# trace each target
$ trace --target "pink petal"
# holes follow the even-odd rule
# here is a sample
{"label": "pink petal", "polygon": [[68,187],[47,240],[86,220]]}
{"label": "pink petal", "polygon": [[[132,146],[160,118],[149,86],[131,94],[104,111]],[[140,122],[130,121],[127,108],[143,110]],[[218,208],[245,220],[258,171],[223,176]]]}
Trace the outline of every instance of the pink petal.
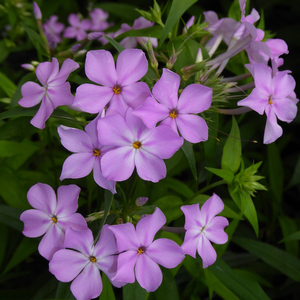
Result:
{"label": "pink petal", "polygon": [[176,117],[176,121],[178,128],[178,129],[183,138],[192,143],[197,143],[208,140],[208,127],[205,121],[201,117],[197,115],[187,114],[179,114],[177,118]]}
{"label": "pink petal", "polygon": [[54,190],[49,185],[41,183],[36,184],[30,188],[27,194],[28,201],[31,206],[38,210],[40,210],[47,214],[49,216],[53,215],[52,214],[56,209],[56,196]]}
{"label": "pink petal", "polygon": [[166,167],[164,161],[160,158],[146,151],[140,150],[133,150],[136,151],[135,158],[135,163],[138,175],[144,180],[148,180],[153,182],[157,182],[162,179],[166,177]]}
{"label": "pink petal", "polygon": [[35,127],[40,129],[44,129],[46,120],[48,119],[54,110],[55,108],[51,102],[47,97],[44,97],[42,101],[41,105],[35,116],[31,119],[30,123]]}
{"label": "pink petal", "polygon": [[85,71],[87,76],[90,80],[99,84],[105,86],[113,88],[117,83],[117,73],[116,73],[114,60],[112,55],[109,51],[103,50],[93,50],[88,52],[86,58]]}
{"label": "pink petal", "polygon": [[291,75],[286,74],[286,72],[279,72],[274,76],[273,80],[272,85],[273,83],[273,94],[274,98],[285,98],[293,92],[295,88],[296,84],[296,83],[294,79]]}
{"label": "pink petal", "polygon": [[200,217],[201,217],[200,213],[199,204],[193,204],[191,205],[181,206],[181,210],[182,210],[185,216],[185,222],[184,229],[188,230],[191,229],[196,229],[198,230],[206,224],[200,224]]}
{"label": "pink petal", "polygon": [[80,27],[84,30],[90,30],[91,24],[90,20],[87,19],[83,19],[81,22],[81,26]]}
{"label": "pink petal", "polygon": [[215,243],[218,244],[224,244],[228,241],[228,237],[227,233],[224,232],[224,230],[213,230],[205,229],[205,235],[210,241]]}
{"label": "pink petal", "polygon": [[129,250],[118,255],[118,261],[117,265],[118,267],[116,275],[112,278],[113,281],[117,281],[129,283],[134,283],[135,281],[134,267],[136,263],[138,256],[137,250]]}
{"label": "pink petal", "polygon": [[269,104],[266,108],[266,112],[267,118],[266,125],[264,133],[264,138],[263,142],[264,144],[268,144],[273,142],[281,136],[283,132],[282,128],[277,124],[277,119],[275,114],[271,108]]}
{"label": "pink petal", "polygon": [[176,134],[178,137],[179,135],[176,122],[176,118],[174,119],[170,118],[172,117],[167,117],[166,119],[162,120],[162,122],[160,123],[158,127],[162,126],[163,125],[167,126],[173,130]]}
{"label": "pink petal", "polygon": [[203,261],[203,268],[205,268],[211,265],[215,262],[217,257],[216,252],[210,242],[205,236],[204,234],[201,234],[199,239],[197,247],[198,253],[202,259]]}
{"label": "pink petal", "polygon": [[157,207],[152,215],[147,215],[144,217],[142,217],[136,226],[136,233],[139,239],[142,246],[147,247],[151,244],[153,240],[155,235],[166,222],[166,218],[162,211],[158,208]]}
{"label": "pink petal", "polygon": [[102,285],[102,281],[100,276],[100,272],[99,270],[94,263],[89,263],[84,269],[75,279],[72,283],[70,288],[74,296],[79,300],[90,300],[90,299],[98,297],[102,291],[103,286]]}
{"label": "pink petal", "polygon": [[168,239],[162,238],[157,240],[156,240],[150,245],[149,246],[146,251],[146,254],[150,259],[166,268],[173,268],[180,264],[183,260],[185,256],[180,246],[173,241]]}
{"label": "pink petal", "polygon": [[287,98],[279,99],[273,98],[272,110],[281,121],[290,122],[296,117],[297,111],[297,106],[291,99]]}
{"label": "pink petal", "polygon": [[93,150],[93,145],[91,140],[89,136],[86,132],[83,131],[78,129],[60,125],[58,128],[58,133],[61,139],[61,142],[64,147],[68,150],[72,152],[87,152],[91,153]]}
{"label": "pink petal", "polygon": [[64,105],[72,105],[73,101],[74,101],[74,97],[71,93],[70,88],[70,83],[68,82],[66,82],[61,85],[57,86],[49,86],[47,93],[47,95],[49,99],[52,103],[54,108]]}
{"label": "pink petal", "polygon": [[150,129],[154,127],[158,122],[168,117],[169,117],[169,109],[165,106],[159,103],[152,97],[148,97],[145,101],[144,104],[139,107],[132,112],[132,114],[142,119],[143,123]]}
{"label": "pink petal", "polygon": [[191,229],[186,231],[183,244],[182,243],[181,247],[184,253],[189,255],[193,257],[194,258],[196,258],[196,251],[199,238],[200,234],[200,230],[198,229]]}
{"label": "pink petal", "polygon": [[72,72],[78,68],[79,68],[79,64],[73,60],[68,58],[63,62],[63,63],[59,72],[55,78],[48,82],[56,85],[60,85],[64,83],[67,79],[71,72]]}
{"label": "pink petal", "polygon": [[119,181],[123,181],[129,178],[133,172],[135,167],[134,156],[135,158],[134,148],[131,146],[124,146],[107,152],[103,156],[101,160],[101,168],[103,176],[108,180]]}
{"label": "pink petal", "polygon": [[63,36],[67,38],[75,38],[77,34],[77,29],[73,27],[67,27],[64,31]]}
{"label": "pink petal", "polygon": [[107,228],[110,227],[106,224],[102,227],[101,233],[99,239],[96,244],[94,248],[94,254],[97,259],[97,260],[118,253],[118,250],[113,232]]}
{"label": "pink petal", "polygon": [[99,119],[97,128],[98,130],[98,135],[99,141],[102,145],[117,146],[131,146],[133,142],[133,135],[131,130],[127,124],[122,116],[117,114],[113,114],[115,115],[111,115],[104,117],[106,118]]}
{"label": "pink petal", "polygon": [[127,112],[126,110],[125,120],[127,124],[130,128],[132,132],[132,142],[137,140],[142,141],[146,139],[149,135],[151,131],[146,128],[141,119],[137,117],[132,114],[133,111],[132,108],[128,108]]}
{"label": "pink petal", "polygon": [[142,146],[143,150],[144,150],[160,158],[165,159],[172,157],[175,152],[183,145],[183,139],[169,127],[164,125],[160,125],[152,130],[148,138],[143,141]]}
{"label": "pink petal", "polygon": [[253,64],[252,66],[254,74],[255,87],[256,87],[262,96],[266,96],[268,97],[272,92],[272,73],[271,68],[261,63],[257,64]]}
{"label": "pink petal", "polygon": [[113,96],[113,92],[111,88],[110,87],[106,87],[98,86],[91,84],[82,84],[77,88],[75,98],[73,104],[74,107],[78,107],[84,111],[91,113],[98,113],[102,111],[106,104],[110,101]]}
{"label": "pink petal", "polygon": [[120,116],[125,117],[126,111],[128,110],[129,106],[124,99],[122,95],[122,93],[118,94],[114,94],[109,104],[109,106],[106,113],[106,116],[117,114],[122,115]]}
{"label": "pink petal", "polygon": [[74,229],[75,230],[84,230],[88,229],[87,224],[84,217],[80,214],[78,213],[74,213],[74,214],[67,216],[63,217],[59,216],[58,219],[58,225],[63,229],[61,230],[66,231],[66,229],[70,227]]}
{"label": "pink petal", "polygon": [[30,237],[37,237],[43,235],[48,229],[52,222],[52,221],[48,214],[47,214],[42,211],[31,209],[29,210],[25,211],[20,215],[20,220],[25,223],[24,224],[24,229],[22,232],[25,236]]}
{"label": "pink petal", "polygon": [[126,224],[121,224],[117,225],[109,226],[109,230],[111,230],[114,234],[116,238],[117,245],[119,252],[130,250],[132,250],[136,252],[137,255],[137,250],[141,245],[141,243],[137,235],[134,227],[132,223],[124,223]]}
{"label": "pink petal", "polygon": [[31,107],[37,105],[43,98],[45,92],[45,88],[41,86],[36,83],[32,82],[28,81],[30,82],[26,82],[21,88],[21,91],[23,98],[20,99],[18,103],[19,103],[20,106],[25,107]]}
{"label": "pink petal", "polygon": [[65,161],[62,168],[62,172],[60,177],[60,181],[66,178],[81,178],[86,176],[92,171],[94,164],[95,160],[95,156],[94,156],[91,151],[90,153],[85,152],[83,153],[76,153],[69,156]]}
{"label": "pink petal", "polygon": [[118,78],[118,83],[123,87],[136,82],[142,78],[147,72],[148,68],[148,62],[145,55],[143,51],[138,49],[124,49],[119,55],[117,59],[116,66],[116,70]]}
{"label": "pink petal", "polygon": [[52,62],[44,62],[39,64],[36,69],[36,76],[43,86],[46,86],[47,83],[57,76],[57,75],[59,71],[59,64],[57,59],[53,57],[52,60]]}
{"label": "pink petal", "polygon": [[177,106],[179,112],[184,114],[189,113],[194,113],[196,114],[202,112],[206,110],[211,106],[212,94],[212,89],[208,87],[198,84],[190,84],[183,90],[179,98],[178,104],[178,108]]}
{"label": "pink petal", "polygon": [[41,256],[45,258],[50,261],[51,260],[54,253],[59,250],[63,248],[63,244],[65,235],[63,231],[57,226],[56,226],[54,222],[49,228],[46,233],[41,240],[38,247],[38,250]]}
{"label": "pink petal", "polygon": [[79,252],[67,249],[61,249],[54,254],[49,264],[49,271],[60,281],[64,282],[68,282],[74,279],[89,262],[88,258],[83,254]]}
{"label": "pink petal", "polygon": [[156,290],[160,285],[162,281],[162,273],[158,265],[153,261],[145,254],[140,254],[136,262],[135,272],[136,274],[136,278],[138,282],[141,286],[142,288],[146,289],[147,292],[152,292]]}
{"label": "pink petal", "polygon": [[105,179],[103,175],[102,174],[100,164],[100,158],[96,158],[95,161],[93,169],[93,177],[96,183],[102,188],[110,190],[113,194],[116,193],[116,189],[115,188],[116,182],[114,181],[109,180]]}
{"label": "pink petal", "polygon": [[138,107],[144,103],[147,97],[151,97],[151,93],[149,88],[147,84],[144,82],[136,82],[129,85],[122,87],[122,91],[121,93],[124,99],[130,107],[134,108],[133,109]]}
{"label": "pink petal", "polygon": [[178,99],[178,91],[180,83],[180,76],[173,72],[169,70],[164,68],[163,73],[161,77],[156,83],[153,88],[152,91],[154,98],[158,100],[161,104],[165,105],[169,110],[174,109],[177,107]]}
{"label": "pink petal", "polygon": [[80,24],[80,20],[78,16],[75,14],[73,13],[69,15],[68,20],[69,24],[70,24],[75,27],[79,27],[77,26]]}
{"label": "pink petal", "polygon": [[200,212],[201,212],[201,216],[205,225],[209,225],[210,221],[218,214],[224,209],[224,204],[220,197],[214,193],[213,194],[202,206]]}

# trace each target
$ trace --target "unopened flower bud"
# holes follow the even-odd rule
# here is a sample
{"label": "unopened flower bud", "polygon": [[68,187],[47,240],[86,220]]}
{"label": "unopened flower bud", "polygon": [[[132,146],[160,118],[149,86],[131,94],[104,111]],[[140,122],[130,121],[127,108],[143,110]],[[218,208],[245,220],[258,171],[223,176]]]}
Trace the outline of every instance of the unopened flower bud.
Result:
{"label": "unopened flower bud", "polygon": [[154,53],[152,44],[150,40],[150,38],[148,38],[147,44],[144,44],[145,48],[147,51],[148,55],[150,59],[151,67],[152,65],[153,69],[157,69],[158,67],[158,62],[155,56],[155,53]]}
{"label": "unopened flower bud", "polygon": [[90,41],[97,39],[103,36],[103,33],[101,32],[92,32],[87,35],[87,39]]}
{"label": "unopened flower bud", "polygon": [[174,45],[172,45],[172,52],[171,56],[169,60],[166,64],[166,66],[168,69],[172,69],[176,61],[178,56],[182,50],[182,49],[176,52],[175,47],[174,49]]}
{"label": "unopened flower bud", "polygon": [[21,67],[27,70],[31,71],[35,71],[35,67],[31,64],[21,64]]}
{"label": "unopened flower bud", "polygon": [[72,46],[70,50],[71,53],[74,54],[80,49],[81,45],[82,44],[76,44]]}
{"label": "unopened flower bud", "polygon": [[137,198],[135,202],[136,206],[143,206],[148,200],[148,198],[146,197],[141,197]]}
{"label": "unopened flower bud", "polygon": [[203,61],[203,57],[201,48],[199,48],[197,54],[196,59],[196,63]]}
{"label": "unopened flower bud", "polygon": [[182,68],[181,71],[183,73],[182,78],[183,80],[187,80],[193,75],[200,71],[204,68],[205,64],[203,61],[202,61],[195,64],[188,66]]}
{"label": "unopened flower bud", "polygon": [[41,20],[42,18],[42,14],[40,9],[37,3],[35,2],[33,2],[33,11],[34,15],[37,20]]}

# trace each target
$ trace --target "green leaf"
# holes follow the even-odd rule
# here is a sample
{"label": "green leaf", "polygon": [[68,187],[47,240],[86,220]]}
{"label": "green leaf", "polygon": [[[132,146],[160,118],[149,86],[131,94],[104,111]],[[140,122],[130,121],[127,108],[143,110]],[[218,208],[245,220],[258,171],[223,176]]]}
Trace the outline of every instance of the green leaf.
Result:
{"label": "green leaf", "polygon": [[0,266],[2,270],[3,268],[2,266],[3,260],[7,252],[7,247],[9,234],[8,227],[3,224],[0,224],[0,234],[1,238],[0,249]]}
{"label": "green leaf", "polygon": [[168,223],[180,217],[183,213],[180,208],[183,204],[182,200],[179,197],[171,195],[170,195],[160,198],[153,203],[155,205],[161,209],[165,215],[167,219],[167,223]]}
{"label": "green leaf", "polygon": [[241,12],[239,2],[239,0],[234,0],[229,9],[228,14],[228,18],[230,18],[236,21],[240,21],[241,17]]}
{"label": "green leaf", "polygon": [[39,241],[35,239],[30,239],[26,237],[24,237],[14,252],[12,257],[5,269],[3,273],[6,273],[14,267],[16,266],[24,260],[33,253],[36,252],[38,247]]}
{"label": "green leaf", "polygon": [[238,297],[242,300],[271,300],[265,293],[258,283],[254,281],[245,278],[241,276],[236,273],[224,262],[219,258],[215,263],[207,269],[212,272],[222,283]]}
{"label": "green leaf", "polygon": [[30,156],[32,154],[39,149],[33,142],[24,142],[20,143],[11,141],[7,141],[3,140],[5,141],[0,141],[0,157],[9,157],[22,154],[22,153],[26,152],[30,153]]}
{"label": "green leaf", "polygon": [[63,283],[65,282],[59,282],[55,297],[55,299],[59,299],[60,300],[65,299],[63,300],[70,299],[75,299],[75,298],[72,293],[70,289],[71,282]]}
{"label": "green leaf", "polygon": [[[297,226],[296,222],[292,219],[286,216],[281,216],[277,219],[279,219],[279,223],[284,237],[285,238],[296,232],[297,228]],[[287,239],[284,240],[286,251],[289,253],[297,257],[297,256],[299,252],[299,245],[298,241],[294,240],[285,240]]]}
{"label": "green leaf", "polygon": [[40,35],[30,28],[26,26],[24,26],[29,38],[33,44],[37,51],[39,56],[39,60],[42,61],[42,56],[44,56],[48,57],[48,54],[46,50],[45,44],[43,40]]}
{"label": "green leaf", "polygon": [[280,155],[277,145],[274,143],[272,143],[268,145],[268,168],[271,187],[272,190],[276,199],[279,203],[281,202],[283,190],[284,180],[284,172]]}
{"label": "green leaf", "polygon": [[251,197],[249,194],[245,195],[241,193],[240,196],[242,201],[245,201],[245,207],[244,214],[252,226],[255,232],[257,237],[258,237],[259,231],[259,226],[257,217],[257,213]]}
{"label": "green leaf", "polygon": [[298,231],[294,233],[281,240],[280,243],[284,241],[300,240],[300,231]]}
{"label": "green leaf", "polygon": [[105,190],[105,205],[103,218],[101,219],[101,223],[100,228],[102,228],[105,223],[109,212],[114,198],[112,193],[108,190]]}
{"label": "green leaf", "polygon": [[223,149],[223,153],[222,157],[221,166],[222,169],[231,171],[234,175],[237,172],[240,166],[241,160],[241,146],[240,133],[239,128],[236,121],[234,117],[232,117],[232,126],[229,137],[228,137],[224,147]]}
{"label": "green leaf", "polygon": [[12,97],[16,90],[16,85],[5,75],[1,72],[0,73],[0,87],[6,94],[9,98],[13,98]]}
{"label": "green leaf", "polygon": [[292,279],[296,281],[300,282],[300,260],[296,258],[290,254],[278,248],[268,244],[251,239],[239,237],[233,237],[232,241],[249,252],[263,260],[266,263],[270,265]]}
{"label": "green leaf", "polygon": [[194,154],[193,147],[192,143],[188,142],[189,141],[184,140],[184,143],[182,147],[181,148],[183,151],[187,159],[191,169],[193,175],[196,180],[197,180],[197,174],[196,163]]}
{"label": "green leaf", "polygon": [[115,48],[119,53],[123,51],[125,48],[120,44],[113,39],[107,36],[104,36],[113,47],[115,47]]}
{"label": "green leaf", "polygon": [[29,116],[33,117],[36,113],[37,112],[37,108],[23,108],[17,107],[19,108],[14,108],[0,114],[0,120],[6,119],[11,117],[20,116]]}
{"label": "green leaf", "polygon": [[289,183],[287,187],[285,188],[288,189],[292,187],[292,186],[297,185],[300,183],[300,155],[299,157],[296,164],[292,178]]}
{"label": "green leaf", "polygon": [[188,198],[192,197],[194,194],[194,192],[184,183],[183,182],[176,179],[166,177],[163,181],[163,184],[169,188],[175,191],[185,197]]}
{"label": "green leaf", "polygon": [[104,2],[102,2],[98,4],[97,3],[95,7],[99,7],[113,15],[117,16],[120,18],[125,19],[131,22],[132,22],[132,20],[136,19],[140,16],[138,12],[135,11],[136,6],[134,5],[122,3]]}
{"label": "green leaf", "polygon": [[207,170],[216,175],[220,177],[225,180],[228,184],[231,184],[233,182],[234,176],[234,175],[230,170],[220,169],[205,167]]}
{"label": "green leaf", "polygon": [[141,287],[136,280],[133,284],[127,284],[122,288],[123,290],[123,300],[145,300],[147,296],[147,294],[146,290]]}
{"label": "green leaf", "polygon": [[161,37],[159,44],[159,46],[161,46],[171,30],[172,30],[173,26],[179,21],[181,17],[187,9],[195,3],[198,1],[196,0],[184,0],[186,1],[178,0],[173,0],[164,28]]}
{"label": "green leaf", "polygon": [[5,205],[0,205],[0,222],[7,225],[16,230],[20,232],[23,230],[23,224],[21,220],[20,222],[20,216],[23,211],[19,209]]}
{"label": "green leaf", "polygon": [[114,300],[116,299],[114,293],[111,282],[110,281],[107,276],[106,276],[104,272],[102,272],[102,279],[103,289],[100,295],[99,300]]}

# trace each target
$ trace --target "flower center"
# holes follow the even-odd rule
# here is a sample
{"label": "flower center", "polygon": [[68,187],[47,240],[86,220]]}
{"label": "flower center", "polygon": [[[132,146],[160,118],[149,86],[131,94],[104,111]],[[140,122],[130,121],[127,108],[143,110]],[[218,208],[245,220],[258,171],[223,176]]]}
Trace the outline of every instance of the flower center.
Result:
{"label": "flower center", "polygon": [[95,258],[97,257],[91,256],[89,258],[91,262],[96,263],[97,259]]}
{"label": "flower center", "polygon": [[178,113],[176,109],[172,109],[169,113],[169,116],[174,120],[178,115]]}
{"label": "flower center", "polygon": [[269,97],[268,104],[273,104],[274,102],[272,100],[272,95]]}
{"label": "flower center", "polygon": [[205,230],[205,226],[204,225],[201,229],[200,233],[201,235],[204,231]]}
{"label": "flower center", "polygon": [[58,221],[57,216],[53,215],[52,217],[52,221],[55,223],[59,222]]}
{"label": "flower center", "polygon": [[139,255],[145,252],[145,248],[144,247],[140,247],[137,249],[138,255]]}
{"label": "flower center", "polygon": [[117,85],[116,84],[113,88],[113,92],[116,94],[120,94],[121,92],[121,86]]}
{"label": "flower center", "polygon": [[138,141],[137,141],[133,143],[133,147],[136,149],[140,148],[142,144]]}
{"label": "flower center", "polygon": [[101,151],[97,148],[96,147],[93,151],[93,155],[95,156],[99,156],[101,153]]}

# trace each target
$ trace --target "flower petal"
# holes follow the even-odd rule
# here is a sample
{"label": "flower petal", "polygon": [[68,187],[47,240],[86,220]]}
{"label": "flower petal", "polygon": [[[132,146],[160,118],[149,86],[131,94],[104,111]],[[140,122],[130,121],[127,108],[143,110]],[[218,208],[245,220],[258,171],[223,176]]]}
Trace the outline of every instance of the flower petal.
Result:
{"label": "flower petal", "polygon": [[264,137],[263,142],[264,144],[268,144],[273,142],[281,136],[283,132],[282,128],[277,124],[277,119],[275,114],[269,104],[266,108],[266,112],[267,118],[266,125],[264,133]]}
{"label": "flower petal", "polygon": [[118,253],[118,249],[116,243],[115,237],[112,231],[107,228],[109,227],[106,223],[102,228],[99,239],[95,245],[94,250],[94,254],[97,259],[97,260],[111,255],[116,254]]}
{"label": "flower petal", "polygon": [[90,80],[99,84],[105,86],[113,88],[117,83],[117,73],[116,73],[114,60],[112,55],[109,51],[103,50],[93,50],[88,52],[87,52],[85,68],[86,75]]}
{"label": "flower petal", "polygon": [[118,78],[118,84],[123,87],[136,82],[142,78],[147,72],[148,68],[148,62],[145,55],[143,51],[139,49],[124,49],[119,55],[117,59],[116,66],[116,70]]}
{"label": "flower petal", "polygon": [[49,185],[41,183],[36,184],[30,188],[27,194],[28,201],[31,206],[38,210],[40,210],[47,214],[49,216],[51,216],[56,209],[56,196],[54,190]]}
{"label": "flower petal", "polygon": [[146,289],[147,292],[152,292],[156,290],[160,285],[162,281],[162,273],[158,265],[153,261],[145,254],[140,254],[136,262],[135,272],[136,274],[136,278],[138,282],[141,286],[142,288]]}
{"label": "flower petal", "polygon": [[157,207],[154,212],[153,214],[142,217],[136,226],[136,233],[140,241],[142,246],[147,247],[151,244],[153,240],[155,235],[166,222],[166,218],[162,211]]}
{"label": "flower petal", "polygon": [[41,86],[36,83],[29,81],[24,84],[21,88],[22,97],[18,102],[20,106],[25,107],[31,107],[36,105],[40,102],[42,101],[45,92],[45,88]]}
{"label": "flower petal", "polygon": [[173,268],[180,264],[183,260],[185,256],[180,246],[172,240],[164,238],[163,238],[155,240],[151,245],[150,244],[146,251],[146,254],[150,259],[166,268]]}
{"label": "flower petal", "polygon": [[116,187],[115,189],[116,182],[111,180],[107,180],[103,175],[101,171],[100,163],[100,159],[99,157],[95,159],[95,161],[93,169],[93,177],[96,183],[102,188],[110,190],[113,194],[116,193]]}
{"label": "flower petal", "polygon": [[129,250],[118,255],[118,261],[117,265],[118,267],[116,275],[112,278],[112,281],[117,281],[129,283],[134,283],[135,281],[134,267],[136,263],[138,256],[137,250]]}
{"label": "flower petal", "polygon": [[280,99],[275,99],[273,100],[272,109],[273,111],[276,115],[281,121],[290,122],[296,117],[297,111],[297,106],[294,102],[294,101],[288,98],[284,98]]}
{"label": "flower petal", "polygon": [[40,129],[44,129],[46,120],[48,119],[54,110],[54,107],[50,100],[46,97],[44,97],[42,101],[41,105],[38,110],[35,116],[31,119],[30,123],[35,127]]}
{"label": "flower petal", "polygon": [[177,107],[178,99],[178,91],[180,83],[180,76],[173,72],[169,70],[164,68],[163,73],[161,77],[156,83],[153,88],[152,91],[154,98],[164,105],[169,109],[174,109]]}
{"label": "flower petal", "polygon": [[205,236],[204,234],[201,234],[199,239],[197,247],[198,253],[202,259],[203,261],[203,268],[205,268],[211,265],[215,262],[217,257],[215,249],[213,247],[210,242]]}
{"label": "flower petal", "polygon": [[220,197],[214,193],[213,194],[202,206],[200,211],[201,215],[201,218],[203,218],[203,221],[205,225],[209,225],[210,221],[218,214],[224,209],[224,204]]}
{"label": "flower petal", "polygon": [[88,229],[87,224],[84,217],[80,214],[78,213],[74,213],[74,214],[64,217],[58,217],[58,225],[61,227],[63,231],[66,231],[67,228],[70,227],[76,230],[84,230]]}
{"label": "flower petal", "polygon": [[61,85],[57,86],[51,86],[49,85],[47,93],[47,96],[51,102],[54,108],[64,105],[72,105],[73,101],[74,101],[74,97],[71,92],[70,89],[70,83],[68,82],[66,82]]}
{"label": "flower petal", "polygon": [[196,251],[198,243],[199,237],[200,237],[200,233],[199,229],[190,229],[186,231],[183,244],[182,243],[181,247],[185,254],[187,254],[193,257],[194,258],[196,258]]}
{"label": "flower petal", "polygon": [[52,57],[52,62],[44,62],[39,64],[36,69],[36,75],[38,79],[43,86],[46,86],[48,82],[52,80],[58,73],[59,69],[59,65],[58,60],[54,57]]}
{"label": "flower petal", "polygon": [[200,223],[201,214],[200,213],[199,204],[193,204],[191,205],[181,206],[181,210],[182,210],[185,216],[185,223],[184,228],[187,230],[192,229],[196,229],[198,230],[205,225]]}
{"label": "flower petal", "polygon": [[278,72],[273,78],[272,84],[273,86],[273,94],[274,98],[285,98],[293,92],[295,88],[296,84],[296,83],[293,77],[285,72]]}
{"label": "flower petal", "polygon": [[56,77],[47,83],[49,83],[57,85],[62,85],[67,79],[71,72],[72,72],[78,68],[79,68],[79,64],[73,60],[68,58],[63,62],[63,63],[59,72]]}

